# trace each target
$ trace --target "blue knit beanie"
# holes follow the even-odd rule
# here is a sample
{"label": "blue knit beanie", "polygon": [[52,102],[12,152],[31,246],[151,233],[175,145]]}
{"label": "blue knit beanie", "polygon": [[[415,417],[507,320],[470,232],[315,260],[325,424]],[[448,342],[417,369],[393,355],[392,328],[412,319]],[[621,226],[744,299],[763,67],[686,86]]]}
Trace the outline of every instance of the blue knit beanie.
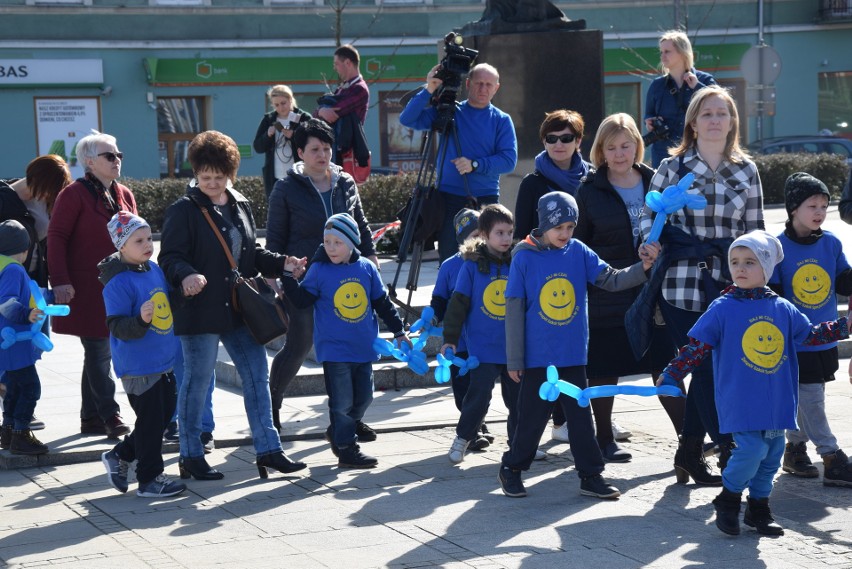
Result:
{"label": "blue knit beanie", "polygon": [[477,223],[479,218],[480,212],[472,209],[464,208],[455,214],[453,221],[456,239],[460,246],[477,228]]}
{"label": "blue knit beanie", "polygon": [[577,222],[578,218],[578,207],[576,201],[570,194],[559,191],[555,191],[546,194],[541,197],[538,202],[538,229],[543,233],[557,226],[567,222]]}
{"label": "blue knit beanie", "polygon": [[323,235],[331,234],[337,236],[352,249],[356,249],[361,242],[359,229],[357,224],[353,218],[347,213],[341,213],[330,216],[326,222]]}

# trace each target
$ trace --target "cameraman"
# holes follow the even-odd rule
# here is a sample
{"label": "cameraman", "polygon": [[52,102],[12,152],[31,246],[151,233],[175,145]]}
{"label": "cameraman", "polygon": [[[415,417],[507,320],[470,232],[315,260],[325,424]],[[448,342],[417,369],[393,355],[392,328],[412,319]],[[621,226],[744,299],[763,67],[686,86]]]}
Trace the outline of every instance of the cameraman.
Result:
{"label": "cameraman", "polygon": [[[446,158],[441,167],[439,189],[445,202],[445,217],[438,239],[440,261],[455,255],[458,249],[452,220],[458,211],[465,207],[469,198],[462,176],[467,176],[469,192],[477,202],[477,207],[498,202],[500,175],[514,171],[517,160],[517,141],[511,117],[490,103],[500,87],[498,70],[488,64],[478,64],[471,68],[467,81],[468,99],[455,107],[455,127],[460,147],[459,152],[450,133],[442,143],[447,145]],[[443,83],[434,76],[441,66],[437,65],[429,71],[425,88],[412,98],[400,115],[399,120],[404,126],[418,130],[430,130],[438,115],[438,111],[430,102],[432,95]]]}
{"label": "cameraman", "polygon": [[[694,56],[691,44],[686,34],[680,31],[668,31],[663,34],[659,41],[661,62],[660,67],[664,74],[652,82],[647,92],[644,119],[649,133],[654,131],[658,135],[645,139],[646,144],[651,144],[653,168],[657,168],[662,160],[669,156],[668,149],[677,145],[683,137],[685,114],[694,93],[706,86],[717,84],[712,75],[694,69]],[[655,119],[660,119],[662,123],[659,128],[655,127]]]}

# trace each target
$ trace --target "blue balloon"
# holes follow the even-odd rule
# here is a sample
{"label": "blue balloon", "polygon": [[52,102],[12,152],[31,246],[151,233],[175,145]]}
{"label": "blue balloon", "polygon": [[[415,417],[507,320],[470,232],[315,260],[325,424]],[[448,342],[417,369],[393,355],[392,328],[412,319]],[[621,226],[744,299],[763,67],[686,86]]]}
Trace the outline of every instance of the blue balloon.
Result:
{"label": "blue balloon", "polygon": [[658,387],[648,386],[618,385],[609,385],[589,387],[581,390],[576,386],[558,378],[557,369],[553,366],[547,366],[547,381],[542,384],[539,391],[539,395],[543,400],[555,401],[559,393],[564,394],[577,400],[579,407],[589,407],[590,399],[604,397],[612,397],[618,395],[661,396],[686,397],[684,393],[677,387],[668,385]]}
{"label": "blue balloon", "polygon": [[0,348],[8,349],[17,342],[24,341],[31,341],[36,348],[46,352],[50,351],[54,348],[54,344],[42,331],[44,319],[48,316],[67,316],[70,312],[70,307],[66,305],[47,305],[41,289],[35,281],[29,280],[29,286],[31,295],[38,309],[44,312],[32,325],[28,331],[16,332],[12,327],[6,327],[0,330],[0,337],[2,341]]}
{"label": "blue balloon", "polygon": [[393,343],[378,337],[372,343],[373,348],[378,354],[394,358],[407,364],[407,367],[417,374],[422,375],[428,372],[428,365],[425,354],[418,350],[413,349],[407,343],[397,344],[396,341]]}
{"label": "blue balloon", "polygon": [[410,331],[412,334],[420,331],[420,334],[413,344],[415,349],[419,350],[423,349],[430,336],[441,336],[444,328],[435,326],[431,323],[434,318],[434,309],[430,306],[424,308],[419,319],[411,326]]}
{"label": "blue balloon", "polygon": [[704,209],[707,204],[706,198],[699,194],[691,194],[687,193],[695,178],[694,174],[689,173],[676,184],[668,187],[661,193],[657,191],[647,192],[645,202],[649,209],[657,213],[654,219],[651,231],[647,239],[648,244],[658,241],[669,214],[684,208],[697,210]]}
{"label": "blue balloon", "polygon": [[435,378],[437,383],[441,384],[449,382],[451,378],[450,366],[452,365],[454,354],[452,349],[448,348],[446,351],[447,356],[446,357],[442,354],[438,353],[436,358],[438,363],[438,366],[435,371]]}

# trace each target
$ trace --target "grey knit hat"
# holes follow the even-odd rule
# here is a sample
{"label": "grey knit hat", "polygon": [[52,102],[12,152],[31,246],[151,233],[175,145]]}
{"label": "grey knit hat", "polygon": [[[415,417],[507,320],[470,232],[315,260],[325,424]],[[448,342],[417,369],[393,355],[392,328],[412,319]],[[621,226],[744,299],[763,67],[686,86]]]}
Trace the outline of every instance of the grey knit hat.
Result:
{"label": "grey knit hat", "polygon": [[732,250],[737,247],[745,247],[749,249],[754,253],[762,268],[765,276],[765,282],[768,283],[774,271],[775,266],[784,259],[783,249],[780,241],[774,235],[762,230],[756,230],[745,234],[734,240],[729,249],[728,255],[730,260],[730,255]]}
{"label": "grey knit hat", "polygon": [[0,255],[4,255],[9,256],[28,251],[30,246],[30,239],[29,234],[24,226],[19,222],[15,220],[8,220],[0,223]]}

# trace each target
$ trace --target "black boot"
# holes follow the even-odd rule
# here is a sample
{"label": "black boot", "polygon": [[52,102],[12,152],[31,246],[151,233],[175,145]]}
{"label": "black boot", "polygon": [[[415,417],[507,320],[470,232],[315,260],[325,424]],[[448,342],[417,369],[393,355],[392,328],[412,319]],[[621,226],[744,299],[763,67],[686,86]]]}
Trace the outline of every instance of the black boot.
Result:
{"label": "black boot", "polygon": [[179,471],[181,479],[187,479],[191,477],[197,480],[219,480],[224,478],[224,474],[210,467],[203,456],[196,458],[190,458],[180,457],[179,462]]}
{"label": "black boot", "polygon": [[732,454],[733,449],[736,448],[736,444],[732,441],[727,442],[718,444],[719,450],[718,465],[720,472],[723,472],[725,468],[726,468]]}
{"label": "black boot", "polygon": [[675,456],[674,464],[677,481],[682,484],[688,483],[690,476],[698,485],[718,486],[722,484],[721,476],[712,474],[711,469],[704,456],[703,449],[703,439],[698,437],[686,437],[682,439]]}
{"label": "black boot", "polygon": [[292,473],[303,469],[307,467],[306,463],[294,461],[281,451],[263,455],[257,457],[256,462],[259,474],[262,479],[266,479],[268,475],[267,469],[270,468],[285,474]]}
{"label": "black boot", "polygon": [[759,534],[777,536],[784,535],[784,531],[782,527],[776,523],[771,513],[769,506],[768,498],[761,498],[759,499],[748,497],[743,521],[748,526],[756,528]]}
{"label": "black boot", "polygon": [[10,448],[11,444],[12,434],[13,428],[10,424],[1,428],[0,429],[0,448],[5,450]]}
{"label": "black boot", "polygon": [[839,449],[833,453],[823,455],[824,470],[823,485],[829,486],[852,487],[852,463],[850,463],[848,458],[842,450]]}
{"label": "black boot", "polygon": [[723,487],[722,492],[712,501],[716,511],[716,517],[715,524],[721,531],[729,535],[740,535],[739,515],[741,502],[741,493],[734,493]]}
{"label": "black boot", "polygon": [[363,453],[357,443],[349,446],[339,448],[339,457],[338,468],[371,468],[377,465],[378,461],[375,457],[370,456]]}
{"label": "black boot", "polygon": [[280,436],[282,428],[280,418],[280,409],[272,408],[272,414],[273,424]]}
{"label": "black boot", "polygon": [[10,442],[10,450],[12,454],[21,455],[39,455],[48,453],[48,447],[36,438],[30,429],[13,430]]}

